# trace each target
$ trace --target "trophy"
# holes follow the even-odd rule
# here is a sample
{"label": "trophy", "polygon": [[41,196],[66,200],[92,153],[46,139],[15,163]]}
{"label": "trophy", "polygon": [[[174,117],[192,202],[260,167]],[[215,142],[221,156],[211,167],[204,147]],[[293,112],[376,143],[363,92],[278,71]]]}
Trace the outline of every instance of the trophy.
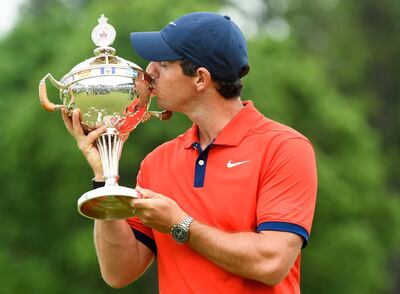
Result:
{"label": "trophy", "polygon": [[[95,140],[100,154],[105,182],[105,186],[84,193],[79,199],[77,205],[79,213],[86,217],[94,219],[123,219],[133,216],[134,210],[130,203],[139,194],[136,190],[118,185],[118,168],[123,142],[139,123],[147,121],[151,117],[156,117],[162,120],[169,119],[172,113],[168,111],[149,111],[151,87],[151,77],[136,64],[115,55],[115,49],[111,47],[116,35],[115,29],[107,23],[108,19],[103,15],[98,19],[99,24],[92,30],[92,39],[97,47],[94,51],[95,56],[80,63],[74,67],[58,81],[49,73],[40,81],[39,90],[39,96],[42,107],[46,110],[52,112],[64,108],[70,116],[75,108],[79,108],[81,113],[81,122],[83,129],[87,133],[101,126],[106,126],[107,131]],[[46,80],[50,81],[59,91],[61,103],[57,105],[49,101],[47,95]]]}

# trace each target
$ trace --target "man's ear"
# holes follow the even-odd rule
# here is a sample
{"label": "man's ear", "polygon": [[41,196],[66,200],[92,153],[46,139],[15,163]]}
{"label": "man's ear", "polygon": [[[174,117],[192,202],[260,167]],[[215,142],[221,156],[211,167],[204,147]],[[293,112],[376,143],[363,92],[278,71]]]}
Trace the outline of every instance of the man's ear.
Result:
{"label": "man's ear", "polygon": [[210,73],[206,68],[202,67],[201,67],[197,69],[195,79],[195,86],[198,91],[204,90],[206,88],[211,84],[212,84],[212,78]]}

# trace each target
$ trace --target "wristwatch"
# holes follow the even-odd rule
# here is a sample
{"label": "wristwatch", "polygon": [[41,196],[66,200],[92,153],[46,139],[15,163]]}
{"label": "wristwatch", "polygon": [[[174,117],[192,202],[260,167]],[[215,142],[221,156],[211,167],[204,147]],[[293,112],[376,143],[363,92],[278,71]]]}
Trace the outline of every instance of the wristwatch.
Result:
{"label": "wristwatch", "polygon": [[189,228],[194,219],[189,216],[187,216],[179,223],[174,225],[171,229],[171,233],[172,237],[177,243],[182,244],[186,243],[188,241],[189,237]]}

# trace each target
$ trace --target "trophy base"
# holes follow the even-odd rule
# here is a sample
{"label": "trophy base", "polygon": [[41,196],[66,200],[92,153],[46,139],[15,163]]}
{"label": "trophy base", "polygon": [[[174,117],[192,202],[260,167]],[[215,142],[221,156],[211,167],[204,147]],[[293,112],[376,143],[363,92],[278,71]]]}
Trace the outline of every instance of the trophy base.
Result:
{"label": "trophy base", "polygon": [[125,219],[133,216],[135,211],[131,204],[132,200],[138,197],[138,192],[134,189],[129,188],[116,185],[105,186],[87,192],[80,197],[77,204],[79,213],[88,218],[106,220],[116,220]]}

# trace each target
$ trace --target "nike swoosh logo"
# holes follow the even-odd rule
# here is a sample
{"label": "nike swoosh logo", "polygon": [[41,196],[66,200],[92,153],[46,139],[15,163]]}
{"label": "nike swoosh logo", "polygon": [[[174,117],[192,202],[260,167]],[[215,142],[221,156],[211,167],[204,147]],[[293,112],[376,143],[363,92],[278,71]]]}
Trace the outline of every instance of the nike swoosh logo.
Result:
{"label": "nike swoosh logo", "polygon": [[228,163],[227,162],[227,167],[230,168],[243,164],[249,162],[249,160],[237,162],[235,162],[233,163],[230,159]]}

